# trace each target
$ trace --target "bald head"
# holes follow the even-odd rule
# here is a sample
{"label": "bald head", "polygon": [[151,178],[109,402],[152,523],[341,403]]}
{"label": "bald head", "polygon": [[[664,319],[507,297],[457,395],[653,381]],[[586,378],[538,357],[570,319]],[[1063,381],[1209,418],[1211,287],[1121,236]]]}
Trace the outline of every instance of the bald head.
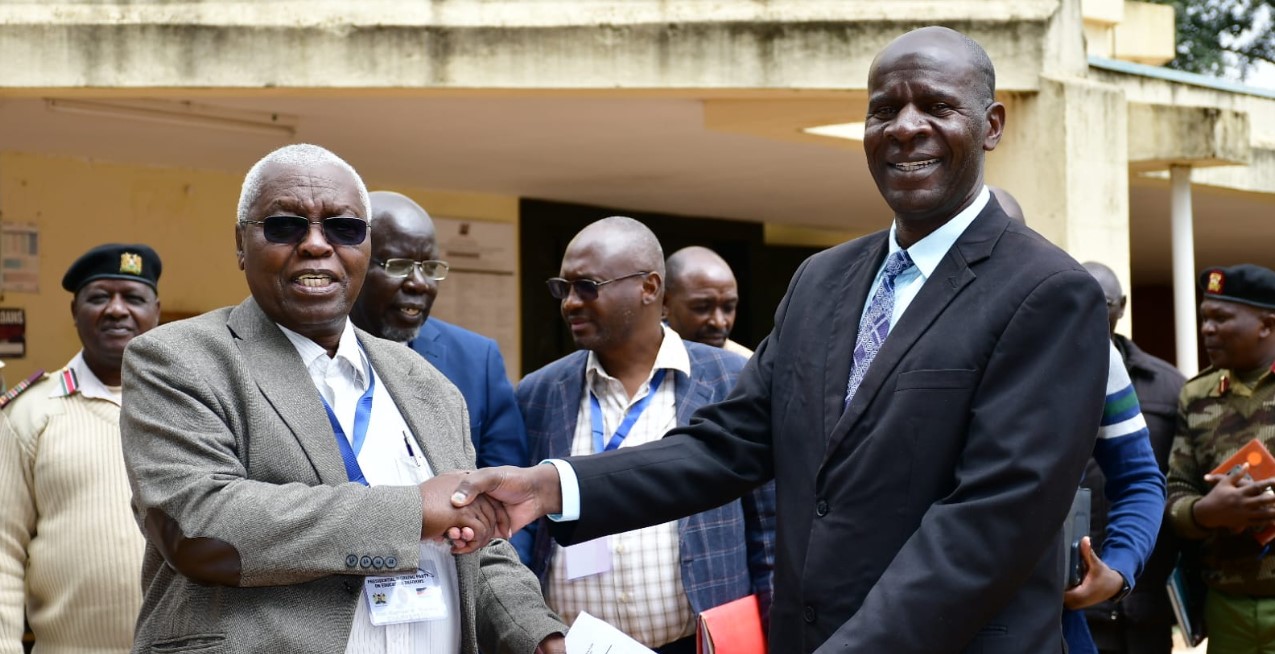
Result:
{"label": "bald head", "polygon": [[662,247],[653,232],[644,224],[632,218],[623,216],[611,216],[594,222],[587,226],[574,237],[567,247],[567,251],[587,245],[605,252],[608,257],[620,257],[640,270],[658,272],[662,281],[665,277],[665,270]]}
{"label": "bald head", "polygon": [[875,57],[869,71],[869,81],[873,78],[880,62],[903,56],[936,60],[968,66],[976,75],[978,82],[976,87],[968,89],[986,105],[994,102],[995,90],[995,68],[986,52],[976,41],[957,31],[942,26],[928,26],[908,32],[896,38]]}
{"label": "bald head", "polygon": [[[389,191],[376,191],[369,194],[371,206],[371,225],[374,251],[378,233],[378,227],[384,237],[388,230],[428,231],[432,240],[435,229],[431,217],[417,202],[402,194]],[[375,250],[372,256],[376,256]]]}
{"label": "bald head", "polygon": [[1123,292],[1121,284],[1114,271],[1104,264],[1090,261],[1081,265],[1098,281],[1105,297],[1109,320],[1109,331],[1114,334],[1116,324],[1122,317],[1127,303],[1127,299]]}

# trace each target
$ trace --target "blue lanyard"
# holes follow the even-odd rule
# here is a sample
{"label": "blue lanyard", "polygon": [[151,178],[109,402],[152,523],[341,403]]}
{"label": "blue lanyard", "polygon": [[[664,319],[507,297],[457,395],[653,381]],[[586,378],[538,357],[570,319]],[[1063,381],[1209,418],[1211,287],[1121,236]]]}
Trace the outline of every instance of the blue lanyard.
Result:
{"label": "blue lanyard", "polygon": [[357,456],[364,444],[370,419],[375,385],[375,375],[371,372],[367,390],[358,401],[354,421],[354,438],[352,447],[331,406],[321,397],[339,447],[349,481],[368,486],[367,482],[357,460]]}
{"label": "blue lanyard", "polygon": [[648,394],[630,408],[609,442],[605,439],[601,405],[594,392],[590,391],[591,412],[590,412],[594,452],[610,451],[618,448],[631,430],[637,420],[649,404],[652,397],[661,384],[668,369],[660,369],[653,375]]}

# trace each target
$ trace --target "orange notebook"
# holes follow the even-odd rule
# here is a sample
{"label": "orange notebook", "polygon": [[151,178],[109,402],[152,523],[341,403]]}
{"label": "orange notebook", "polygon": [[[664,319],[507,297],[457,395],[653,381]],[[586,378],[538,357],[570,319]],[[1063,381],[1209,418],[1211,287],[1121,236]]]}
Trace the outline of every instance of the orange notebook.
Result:
{"label": "orange notebook", "polygon": [[[1250,481],[1275,477],[1275,459],[1259,439],[1255,438],[1245,445],[1232,456],[1211,472],[1216,475],[1225,475],[1246,462],[1250,468],[1244,478]],[[1265,545],[1275,539],[1275,523],[1262,529],[1252,532],[1260,544]]]}
{"label": "orange notebook", "polygon": [[763,632],[759,604],[755,595],[750,595],[707,610],[700,614],[697,623],[697,651],[701,654],[767,654],[767,644]]}

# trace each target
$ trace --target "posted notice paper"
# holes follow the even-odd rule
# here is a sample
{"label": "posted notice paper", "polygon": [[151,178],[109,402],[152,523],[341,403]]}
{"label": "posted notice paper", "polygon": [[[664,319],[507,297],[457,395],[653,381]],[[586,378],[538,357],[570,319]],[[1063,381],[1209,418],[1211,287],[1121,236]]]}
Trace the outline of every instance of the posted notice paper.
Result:
{"label": "posted notice paper", "polygon": [[611,625],[585,612],[580,612],[566,635],[566,646],[567,654],[655,654],[647,648]]}

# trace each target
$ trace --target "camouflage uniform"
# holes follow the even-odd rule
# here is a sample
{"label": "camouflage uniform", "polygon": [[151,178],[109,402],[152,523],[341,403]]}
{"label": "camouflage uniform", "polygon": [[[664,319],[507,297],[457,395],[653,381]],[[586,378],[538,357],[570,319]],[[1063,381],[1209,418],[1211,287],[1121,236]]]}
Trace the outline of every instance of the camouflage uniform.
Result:
{"label": "camouflage uniform", "polygon": [[1227,530],[1201,529],[1192,516],[1192,506],[1212,488],[1203,478],[1252,439],[1259,438],[1267,448],[1275,451],[1275,368],[1267,371],[1250,387],[1237,379],[1228,371],[1209,368],[1187,382],[1180,395],[1178,425],[1169,462],[1168,483],[1168,515],[1176,531],[1183,537],[1203,541],[1203,564],[1205,580],[1209,587],[1232,595],[1275,597],[1275,555],[1262,556],[1264,549],[1248,531],[1236,535]]}

